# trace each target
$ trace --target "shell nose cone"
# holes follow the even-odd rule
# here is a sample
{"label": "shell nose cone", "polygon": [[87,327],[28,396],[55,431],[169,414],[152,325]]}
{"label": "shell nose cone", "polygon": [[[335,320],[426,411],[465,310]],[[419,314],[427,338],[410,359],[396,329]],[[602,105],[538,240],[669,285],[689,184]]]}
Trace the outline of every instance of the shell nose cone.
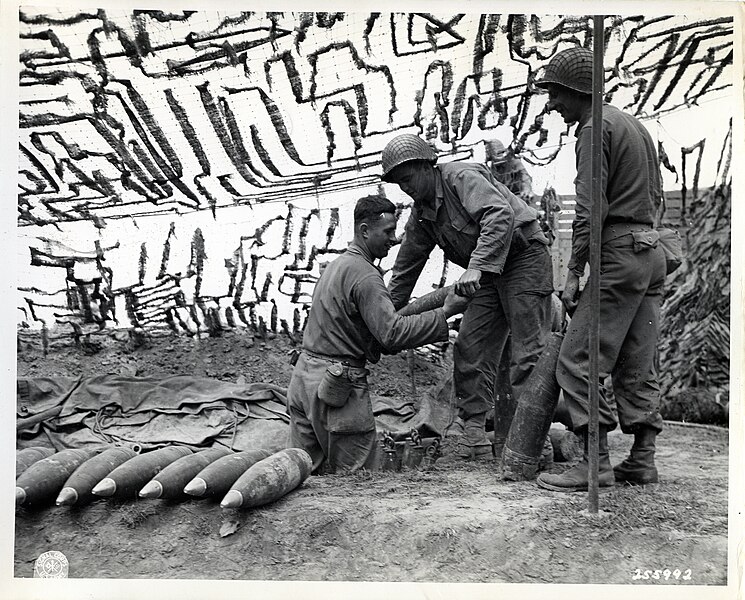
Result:
{"label": "shell nose cone", "polygon": [[114,480],[110,478],[104,478],[91,490],[94,495],[105,497],[113,496],[116,491],[116,484]]}
{"label": "shell nose cone", "polygon": [[18,506],[22,504],[26,499],[26,493],[24,489],[20,487],[16,487],[16,506]]}
{"label": "shell nose cone", "polygon": [[143,487],[139,493],[140,498],[159,498],[163,492],[163,488],[161,483],[157,481],[152,480]]}
{"label": "shell nose cone", "polygon": [[187,494],[193,496],[203,496],[206,492],[207,487],[205,481],[201,478],[197,477],[190,481],[185,487],[183,491]]}
{"label": "shell nose cone", "polygon": [[77,491],[73,488],[69,487],[64,487],[60,492],[56,500],[56,505],[59,506],[68,505],[72,505],[76,503],[78,499],[78,495]]}
{"label": "shell nose cone", "polygon": [[236,508],[241,506],[243,502],[243,496],[239,491],[235,490],[230,490],[223,499],[221,503],[221,508]]}

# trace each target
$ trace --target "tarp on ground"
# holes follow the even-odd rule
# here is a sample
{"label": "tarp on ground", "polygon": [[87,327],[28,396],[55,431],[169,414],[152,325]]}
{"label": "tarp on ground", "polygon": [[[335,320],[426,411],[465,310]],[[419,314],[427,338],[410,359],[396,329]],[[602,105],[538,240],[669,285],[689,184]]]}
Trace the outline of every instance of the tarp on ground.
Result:
{"label": "tarp on ground", "polygon": [[236,384],[209,378],[188,376],[138,377],[115,375],[101,375],[87,378],[52,377],[17,380],[17,411],[19,419],[25,419],[54,408],[59,408],[59,414],[48,418],[19,433],[19,447],[36,444],[51,445],[58,449],[105,443],[121,443],[139,446],[146,449],[173,444],[201,447],[221,443],[238,451],[256,448],[257,439],[267,449],[278,450],[286,446],[288,417],[285,407],[285,389],[269,383]]}
{"label": "tarp on ground", "polygon": [[[102,375],[91,377],[45,377],[17,379],[17,418],[26,419],[50,410],[55,414],[19,431],[18,448],[41,445],[62,449],[109,443],[136,445],[147,450],[177,443],[198,448],[221,444],[238,451],[261,448],[276,451],[287,446],[289,416],[286,411],[286,389],[269,383],[232,383],[210,378],[189,376],[143,377],[116,375]],[[372,398],[378,430],[391,432],[395,438],[403,438],[413,427],[424,437],[442,435],[452,420],[453,411],[448,394],[436,387],[433,393],[423,395],[418,407],[409,399],[382,397]]]}

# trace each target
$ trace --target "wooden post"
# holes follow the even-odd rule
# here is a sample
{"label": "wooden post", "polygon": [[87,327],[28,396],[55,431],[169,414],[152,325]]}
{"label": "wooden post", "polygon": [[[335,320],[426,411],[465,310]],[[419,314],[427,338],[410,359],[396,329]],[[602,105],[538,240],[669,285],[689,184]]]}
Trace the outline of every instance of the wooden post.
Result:
{"label": "wooden post", "polygon": [[589,398],[590,404],[588,434],[588,460],[589,464],[588,483],[589,513],[598,514],[598,470],[599,448],[598,430],[599,394],[599,329],[600,287],[601,220],[602,132],[602,113],[604,72],[603,65],[604,43],[604,17],[596,14],[593,18],[593,81],[592,92],[591,187],[592,200],[591,211],[590,264],[589,287],[592,311],[589,335]]}

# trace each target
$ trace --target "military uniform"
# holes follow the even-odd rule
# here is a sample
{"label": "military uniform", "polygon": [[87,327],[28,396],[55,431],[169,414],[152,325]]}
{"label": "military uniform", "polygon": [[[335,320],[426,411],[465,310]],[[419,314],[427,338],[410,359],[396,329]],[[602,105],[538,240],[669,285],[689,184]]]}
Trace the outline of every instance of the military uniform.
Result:
{"label": "military uniform", "polygon": [[[624,433],[633,433],[640,425],[662,430],[662,419],[659,413],[659,386],[654,365],[665,271],[664,253],[657,243],[658,235],[653,228],[654,217],[662,195],[658,162],[652,138],[639,120],[610,105],[603,105],[602,223],[603,221],[600,290],[600,339],[599,372],[602,381],[611,374],[619,419]],[[556,376],[563,390],[574,428],[586,427],[589,413],[588,362],[587,340],[591,310],[589,294],[583,293],[562,346]],[[592,128],[589,121],[578,124],[576,149],[577,175],[576,183],[577,201],[573,230],[572,254],[568,268],[579,274],[583,273],[589,254],[591,191],[590,169]],[[617,422],[601,388],[598,422],[610,430],[616,427]]]}
{"label": "military uniform", "polygon": [[478,269],[481,273],[480,286],[464,314],[454,350],[454,382],[460,417],[464,419],[487,412],[491,400],[498,363],[508,335],[512,331],[511,382],[516,398],[545,346],[550,329],[552,281],[552,267],[545,235],[541,232],[536,210],[528,206],[494,178],[486,167],[480,164],[455,162],[435,166],[435,194],[430,203],[415,203],[410,214],[389,285],[394,305],[401,308],[407,301],[434,245],[440,246],[448,260],[466,269]]}
{"label": "military uniform", "polygon": [[[382,349],[392,352],[448,339],[448,326],[443,308],[405,317],[397,314],[380,272],[364,249],[354,243],[325,269],[314,289],[313,300],[303,338],[303,349],[294,368],[288,391],[288,411],[290,415],[290,446],[304,448],[312,458],[314,472],[352,471],[372,465],[376,441],[375,423],[368,388],[366,362],[377,363]],[[329,405],[319,397],[319,389],[330,365],[342,370],[349,394],[346,403],[340,407]]]}

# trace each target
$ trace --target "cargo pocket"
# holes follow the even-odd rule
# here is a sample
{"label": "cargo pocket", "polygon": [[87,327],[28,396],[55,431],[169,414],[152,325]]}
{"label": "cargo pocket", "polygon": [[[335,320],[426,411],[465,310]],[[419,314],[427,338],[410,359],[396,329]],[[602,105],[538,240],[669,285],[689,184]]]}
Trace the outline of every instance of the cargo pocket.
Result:
{"label": "cargo pocket", "polygon": [[350,392],[346,403],[340,407],[329,406],[327,416],[327,427],[329,432],[346,434],[367,432],[375,429],[375,423],[370,396],[368,390],[366,376],[368,372],[367,369],[349,368],[349,380]]}

